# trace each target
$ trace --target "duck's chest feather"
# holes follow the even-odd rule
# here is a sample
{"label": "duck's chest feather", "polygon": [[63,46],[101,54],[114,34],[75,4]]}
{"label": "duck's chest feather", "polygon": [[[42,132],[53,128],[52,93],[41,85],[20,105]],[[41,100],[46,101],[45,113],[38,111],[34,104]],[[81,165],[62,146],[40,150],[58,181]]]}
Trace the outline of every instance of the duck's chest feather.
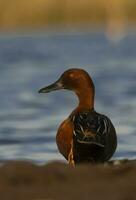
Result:
{"label": "duck's chest feather", "polygon": [[71,147],[71,143],[73,139],[73,127],[74,127],[72,122],[69,118],[64,121],[62,123],[59,128],[56,136],[56,140],[58,148],[61,154],[67,159],[68,159],[68,157]]}

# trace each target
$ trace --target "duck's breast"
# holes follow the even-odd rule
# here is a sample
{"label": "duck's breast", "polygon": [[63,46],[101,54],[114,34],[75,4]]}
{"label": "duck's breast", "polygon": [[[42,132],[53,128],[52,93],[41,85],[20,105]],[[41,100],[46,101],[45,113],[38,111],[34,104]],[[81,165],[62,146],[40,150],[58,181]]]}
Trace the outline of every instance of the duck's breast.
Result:
{"label": "duck's breast", "polygon": [[62,123],[59,127],[56,137],[56,142],[59,150],[62,155],[67,159],[68,159],[68,155],[70,151],[71,147],[71,145],[73,138],[73,124],[72,122],[69,118],[64,121]]}

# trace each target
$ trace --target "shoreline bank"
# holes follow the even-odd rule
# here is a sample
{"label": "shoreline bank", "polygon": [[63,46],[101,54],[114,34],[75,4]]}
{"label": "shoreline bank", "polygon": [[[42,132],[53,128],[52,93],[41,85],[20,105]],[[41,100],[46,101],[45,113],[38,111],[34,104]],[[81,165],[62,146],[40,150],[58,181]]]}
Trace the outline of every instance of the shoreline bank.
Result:
{"label": "shoreline bank", "polygon": [[33,164],[29,162],[21,161],[12,161],[7,163],[0,167],[0,182],[1,200],[10,200],[14,199],[25,200],[42,200],[60,200],[77,199],[81,200],[83,199],[87,200],[92,199],[94,200],[101,199],[101,200],[106,199],[116,200],[121,199],[135,199],[136,179],[136,160],[122,160],[124,161],[109,162],[105,164],[95,165],[80,165],[73,168],[64,163],[60,162],[53,162],[40,166]]}

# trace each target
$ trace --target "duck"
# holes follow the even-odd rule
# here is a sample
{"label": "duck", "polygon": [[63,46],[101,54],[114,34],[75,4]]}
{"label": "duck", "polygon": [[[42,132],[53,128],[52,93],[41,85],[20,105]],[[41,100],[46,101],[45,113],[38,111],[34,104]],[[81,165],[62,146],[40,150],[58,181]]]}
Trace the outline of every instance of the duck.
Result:
{"label": "duck", "polygon": [[56,137],[56,141],[58,148],[59,152],[63,155],[70,165],[74,166],[78,164],[91,163],[93,164],[98,163],[103,163],[108,161],[113,155],[116,149],[117,145],[117,137],[115,128],[113,124],[110,119],[106,115],[96,112],[94,107],[95,93],[95,87],[93,81],[88,72],[83,69],[77,68],[71,68],[62,73],[58,80],[54,82],[54,83],[40,89],[38,93],[48,93],[57,90],[64,89],[73,91],[77,95],[78,99],[78,105],[70,114],[60,125],[57,131]]}

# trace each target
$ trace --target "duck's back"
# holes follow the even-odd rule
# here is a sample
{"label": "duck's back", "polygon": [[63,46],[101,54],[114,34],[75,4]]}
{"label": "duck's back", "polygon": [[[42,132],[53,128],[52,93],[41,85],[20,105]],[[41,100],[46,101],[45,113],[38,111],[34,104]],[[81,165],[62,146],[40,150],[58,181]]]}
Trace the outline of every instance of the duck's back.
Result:
{"label": "duck's back", "polygon": [[75,163],[88,162],[104,162],[110,159],[111,157],[115,151],[117,144],[116,132],[114,127],[112,123],[109,118],[96,112],[93,110],[91,111],[87,111],[78,113],[73,116],[72,119],[74,125],[73,138],[73,145],[74,159]]}

